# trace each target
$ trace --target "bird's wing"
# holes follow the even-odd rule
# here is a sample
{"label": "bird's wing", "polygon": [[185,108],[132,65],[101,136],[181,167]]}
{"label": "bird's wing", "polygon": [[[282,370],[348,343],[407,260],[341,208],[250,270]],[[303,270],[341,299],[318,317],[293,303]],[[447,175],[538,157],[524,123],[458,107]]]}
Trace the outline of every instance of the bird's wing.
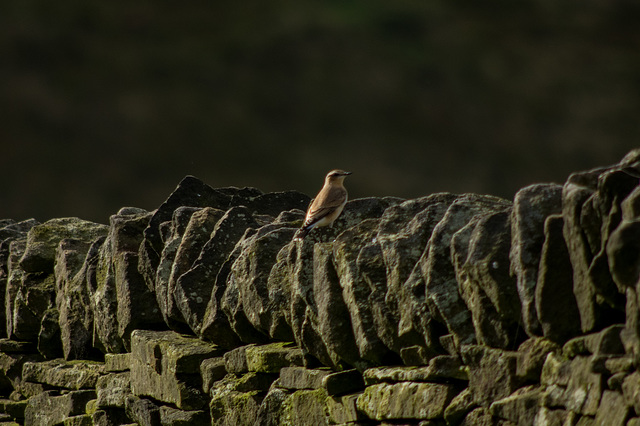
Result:
{"label": "bird's wing", "polygon": [[346,189],[339,187],[335,188],[331,188],[326,191],[321,191],[312,202],[307,213],[305,222],[303,226],[307,226],[312,225],[333,212],[343,204],[347,196]]}

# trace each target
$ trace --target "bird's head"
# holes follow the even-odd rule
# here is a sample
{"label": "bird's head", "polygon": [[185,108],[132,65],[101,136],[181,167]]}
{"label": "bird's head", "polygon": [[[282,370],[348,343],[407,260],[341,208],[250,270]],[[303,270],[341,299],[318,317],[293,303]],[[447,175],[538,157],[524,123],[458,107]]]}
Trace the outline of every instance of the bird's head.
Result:
{"label": "bird's head", "polygon": [[353,173],[351,172],[344,171],[342,170],[337,169],[331,171],[326,175],[325,182],[330,183],[342,183],[346,177],[347,176]]}

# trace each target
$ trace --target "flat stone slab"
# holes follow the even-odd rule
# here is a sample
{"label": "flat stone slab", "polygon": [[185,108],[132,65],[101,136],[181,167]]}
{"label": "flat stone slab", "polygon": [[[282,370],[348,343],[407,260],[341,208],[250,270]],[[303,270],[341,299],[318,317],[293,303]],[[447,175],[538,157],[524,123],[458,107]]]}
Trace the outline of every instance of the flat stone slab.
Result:
{"label": "flat stone slab", "polygon": [[334,372],[326,376],[322,380],[322,386],[326,391],[328,395],[338,395],[357,392],[364,389],[365,385],[362,375],[357,369],[347,370],[338,372]]}
{"label": "flat stone slab", "polygon": [[333,424],[341,424],[357,422],[365,419],[365,416],[357,409],[357,399],[363,393],[357,393],[355,394],[350,394],[337,397],[328,396],[326,400],[326,407],[330,422]]}
{"label": "flat stone slab", "polygon": [[109,372],[121,372],[125,371],[130,370],[131,362],[131,353],[124,353],[122,354],[105,354],[105,370]]}
{"label": "flat stone slab", "polygon": [[61,424],[66,418],[83,414],[87,403],[96,397],[96,392],[92,390],[79,390],[60,395],[54,391],[50,391],[42,393],[29,399],[28,403],[25,410],[25,424],[30,425],[54,425]]}
{"label": "flat stone slab", "polygon": [[5,353],[33,353],[37,351],[36,343],[32,342],[22,341],[17,341],[5,338],[1,338],[0,341],[0,352]]}
{"label": "flat stone slab", "polygon": [[380,420],[423,419],[433,419],[442,418],[445,410],[449,403],[455,395],[455,390],[452,385],[429,383],[402,382],[393,384],[381,383],[367,387],[364,392],[357,400],[357,407],[371,419]]}
{"label": "flat stone slab", "polygon": [[132,393],[137,396],[148,396],[157,400],[175,405],[179,408],[185,410],[200,410],[206,405],[206,397],[202,390],[202,383],[200,366],[203,360],[219,356],[221,351],[218,347],[195,338],[187,337],[172,331],[155,331],[135,330],[132,334],[132,342],[131,385]]}
{"label": "flat stone slab", "polygon": [[309,369],[302,367],[295,366],[293,367],[285,367],[280,370],[279,386],[288,389],[317,389],[322,387],[323,378],[334,372],[329,369]]}
{"label": "flat stone slab", "polygon": [[57,359],[43,362],[26,362],[23,367],[22,373],[22,377],[24,381],[47,384],[56,387],[75,390],[93,388],[95,387],[100,376],[105,373],[104,364],[90,361],[66,361]]}
{"label": "flat stone slab", "polygon": [[429,382],[450,378],[462,380],[468,380],[468,375],[467,370],[457,358],[452,356],[440,356],[432,358],[428,366],[408,366],[386,367],[376,367],[365,370],[363,374],[366,385],[369,385],[386,382],[393,383],[409,381],[416,382]]}
{"label": "flat stone slab", "polygon": [[257,346],[250,346],[246,348],[245,353],[248,371],[268,373],[278,373],[283,367],[296,366],[303,366],[303,359],[302,350],[292,344],[283,342]]}

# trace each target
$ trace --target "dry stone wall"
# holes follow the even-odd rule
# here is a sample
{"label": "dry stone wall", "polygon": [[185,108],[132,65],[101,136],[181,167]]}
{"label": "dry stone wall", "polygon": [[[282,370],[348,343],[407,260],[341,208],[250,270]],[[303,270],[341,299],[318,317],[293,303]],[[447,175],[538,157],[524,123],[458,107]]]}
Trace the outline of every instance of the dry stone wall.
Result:
{"label": "dry stone wall", "polygon": [[297,192],[264,193],[252,188],[212,188],[193,177],[186,177],[160,207],[152,212],[124,207],[104,225],[73,218],[0,222],[0,334],[0,424],[55,425],[326,425],[640,425],[640,185],[640,150],[634,150],[616,165],[572,174],[564,184],[537,184],[521,189],[511,201],[485,195],[440,193],[410,200],[388,197],[351,200],[333,227],[314,231],[304,240],[292,240],[310,198]]}

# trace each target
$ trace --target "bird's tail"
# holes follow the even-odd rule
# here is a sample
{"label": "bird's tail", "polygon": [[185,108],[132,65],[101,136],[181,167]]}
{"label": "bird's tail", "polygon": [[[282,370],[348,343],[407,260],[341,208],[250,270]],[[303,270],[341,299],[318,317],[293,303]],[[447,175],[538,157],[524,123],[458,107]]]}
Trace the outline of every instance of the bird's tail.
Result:
{"label": "bird's tail", "polygon": [[304,239],[309,232],[311,228],[309,227],[301,227],[297,232],[294,238],[296,239],[300,239],[300,240]]}

